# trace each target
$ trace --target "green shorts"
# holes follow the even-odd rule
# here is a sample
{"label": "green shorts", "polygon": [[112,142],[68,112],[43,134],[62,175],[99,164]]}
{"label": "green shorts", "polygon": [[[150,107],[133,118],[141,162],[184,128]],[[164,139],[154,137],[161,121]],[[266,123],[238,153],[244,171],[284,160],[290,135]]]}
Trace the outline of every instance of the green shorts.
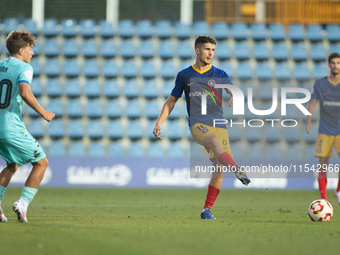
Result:
{"label": "green shorts", "polygon": [[28,134],[18,137],[6,139],[0,139],[0,157],[4,159],[8,164],[15,162],[19,166],[29,163],[37,162],[42,159],[46,157],[45,153],[38,142],[33,138],[31,134]]}

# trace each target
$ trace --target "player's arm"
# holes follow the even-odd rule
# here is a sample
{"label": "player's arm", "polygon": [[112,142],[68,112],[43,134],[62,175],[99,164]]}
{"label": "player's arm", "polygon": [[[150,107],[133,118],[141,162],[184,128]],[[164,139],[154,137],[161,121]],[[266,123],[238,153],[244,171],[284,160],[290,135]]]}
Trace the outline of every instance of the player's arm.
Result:
{"label": "player's arm", "polygon": [[164,104],[160,114],[155,125],[155,127],[153,133],[159,140],[162,140],[162,137],[160,137],[161,124],[163,123],[170,114],[173,109],[175,105],[178,100],[178,98],[171,95],[170,95]]}
{"label": "player's arm", "polygon": [[30,86],[28,83],[21,82],[23,83],[19,83],[19,93],[23,100],[32,108],[39,114],[47,121],[51,121],[55,116],[56,115],[52,112],[44,110],[42,106],[40,105],[31,91]]}
{"label": "player's arm", "polygon": [[228,100],[228,107],[231,107],[232,109],[233,105],[233,96],[232,92],[228,89],[226,90],[229,95],[231,96]]}
{"label": "player's arm", "polygon": [[314,114],[315,109],[317,101],[316,99],[311,99],[309,104],[308,111],[312,114],[307,116],[306,126],[306,130],[308,134],[311,134],[311,129],[312,125],[311,123],[313,114]]}

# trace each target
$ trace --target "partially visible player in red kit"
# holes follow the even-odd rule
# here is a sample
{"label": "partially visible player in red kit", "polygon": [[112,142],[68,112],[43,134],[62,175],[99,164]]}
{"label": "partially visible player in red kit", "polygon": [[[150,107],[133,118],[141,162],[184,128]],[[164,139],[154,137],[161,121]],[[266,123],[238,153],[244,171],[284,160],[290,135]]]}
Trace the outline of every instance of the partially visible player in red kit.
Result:
{"label": "partially visible player in red kit", "polygon": [[[312,115],[307,117],[306,131],[310,134],[312,125],[311,122],[317,101],[320,100],[320,118],[318,134],[315,146],[315,157],[319,157],[319,163],[321,167],[318,178],[319,190],[322,199],[327,199],[327,169],[329,166],[329,159],[333,154],[332,150],[334,145],[335,150],[340,158],[340,53],[331,53],[328,58],[328,65],[330,69],[330,75],[326,77],[319,79],[316,81],[312,91],[311,99],[308,110]],[[340,205],[340,171],[339,173],[339,179],[337,189],[335,194]]]}
{"label": "partially visible player in red kit", "polygon": [[[232,156],[232,152],[229,145],[228,133],[225,124],[218,127],[213,124],[215,119],[224,119],[222,104],[222,89],[214,88],[217,81],[223,80],[225,84],[232,84],[230,79],[226,72],[211,65],[214,54],[216,44],[216,40],[209,36],[198,36],[195,41],[195,51],[197,56],[195,64],[179,72],[176,79],[174,88],[169,97],[164,104],[155,126],[153,133],[159,140],[163,139],[160,136],[161,125],[169,115],[173,109],[177,101],[182,95],[184,90],[187,105],[187,109],[189,116],[189,125],[192,135],[196,142],[205,148],[206,153],[210,153],[210,159],[215,167],[220,166],[220,170],[224,166],[229,168],[244,185],[248,185],[251,182],[244,172],[243,168],[237,165]],[[211,208],[214,204],[220,191],[223,179],[223,171],[215,171],[212,175],[203,209],[201,215],[201,219],[215,219],[211,212]],[[204,90],[209,96],[206,97],[208,114],[202,116],[201,109],[201,97],[196,95],[201,95]],[[232,96],[228,102],[228,106],[232,106],[233,100]],[[191,79],[206,81],[208,82],[191,82]],[[225,90],[230,94],[230,90]]]}

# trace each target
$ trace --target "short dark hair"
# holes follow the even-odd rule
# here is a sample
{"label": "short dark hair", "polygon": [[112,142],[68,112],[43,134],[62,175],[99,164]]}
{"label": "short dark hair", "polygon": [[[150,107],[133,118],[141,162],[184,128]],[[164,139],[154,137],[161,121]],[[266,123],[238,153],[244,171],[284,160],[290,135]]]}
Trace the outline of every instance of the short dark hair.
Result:
{"label": "short dark hair", "polygon": [[198,48],[202,45],[206,43],[210,43],[216,45],[217,43],[215,39],[213,37],[209,36],[199,35],[195,40],[195,49]]}
{"label": "short dark hair", "polygon": [[340,54],[338,53],[331,53],[328,57],[328,63],[330,63],[330,61],[334,58],[340,58]]}
{"label": "short dark hair", "polygon": [[19,52],[20,48],[24,48],[28,46],[35,46],[35,38],[31,33],[26,30],[13,30],[7,37],[6,42],[6,46],[10,54],[13,55]]}

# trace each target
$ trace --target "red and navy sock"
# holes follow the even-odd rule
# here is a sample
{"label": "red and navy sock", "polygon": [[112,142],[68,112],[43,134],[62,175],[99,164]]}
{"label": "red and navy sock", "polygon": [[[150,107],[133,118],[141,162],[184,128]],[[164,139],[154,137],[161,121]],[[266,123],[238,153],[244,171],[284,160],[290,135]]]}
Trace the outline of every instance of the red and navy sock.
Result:
{"label": "red and navy sock", "polygon": [[229,168],[230,166],[230,169],[234,171],[236,168],[237,164],[233,159],[231,155],[227,152],[224,152],[219,155],[218,160],[221,164]]}
{"label": "red and navy sock", "polygon": [[318,178],[319,187],[319,191],[322,199],[328,200],[327,199],[327,178]]}
{"label": "red and navy sock", "polygon": [[220,191],[221,190],[211,185],[209,185],[204,207],[202,208],[207,208],[211,209],[211,208],[214,204]]}

